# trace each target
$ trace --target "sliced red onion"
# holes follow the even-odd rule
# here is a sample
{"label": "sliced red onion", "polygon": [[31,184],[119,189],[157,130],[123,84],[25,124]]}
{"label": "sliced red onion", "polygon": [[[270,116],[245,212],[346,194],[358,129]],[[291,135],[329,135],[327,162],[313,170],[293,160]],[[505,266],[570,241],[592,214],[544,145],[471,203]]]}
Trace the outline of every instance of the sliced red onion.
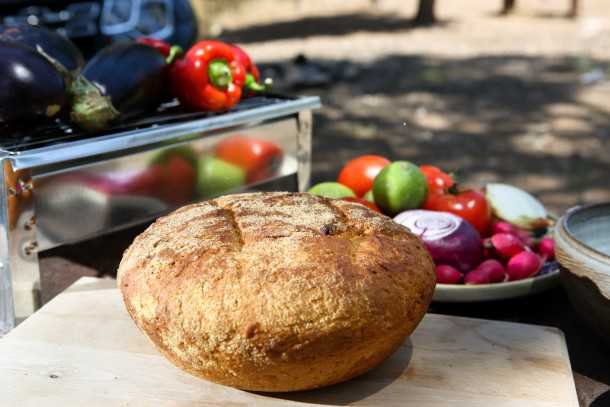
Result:
{"label": "sliced red onion", "polygon": [[450,213],[424,210],[409,210],[397,215],[393,220],[406,227],[413,233],[421,238],[428,249],[433,259],[437,265],[442,264],[451,265],[463,273],[471,270],[481,263],[483,247],[479,233],[468,222],[457,216]]}

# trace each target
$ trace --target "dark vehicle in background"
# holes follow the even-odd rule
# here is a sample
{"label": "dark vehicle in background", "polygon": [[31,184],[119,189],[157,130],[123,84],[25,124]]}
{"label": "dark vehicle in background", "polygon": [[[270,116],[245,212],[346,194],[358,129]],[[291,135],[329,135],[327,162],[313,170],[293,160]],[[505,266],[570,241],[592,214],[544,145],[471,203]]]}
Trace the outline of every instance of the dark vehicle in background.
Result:
{"label": "dark vehicle in background", "polygon": [[54,0],[0,0],[0,25],[13,26],[25,23],[44,26],[54,30],[75,42],[87,58],[108,44],[124,39],[129,39],[145,36],[161,39],[187,49],[197,38],[197,23],[189,0],[82,0],[78,1]]}

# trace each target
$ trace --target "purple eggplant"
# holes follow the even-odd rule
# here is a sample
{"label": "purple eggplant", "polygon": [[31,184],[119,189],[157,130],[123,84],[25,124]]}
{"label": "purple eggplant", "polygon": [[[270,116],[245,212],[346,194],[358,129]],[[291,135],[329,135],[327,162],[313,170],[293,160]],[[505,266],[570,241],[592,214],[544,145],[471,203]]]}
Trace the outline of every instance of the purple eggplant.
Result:
{"label": "purple eggplant", "polygon": [[66,104],[69,99],[66,89],[66,81],[64,75],[50,62],[42,55],[31,48],[16,42],[8,42],[0,40],[0,123],[5,125],[23,122],[31,123],[33,121],[56,116]]}
{"label": "purple eggplant", "polygon": [[0,25],[0,40],[8,42],[18,42],[36,50],[39,47],[48,55],[64,66],[68,71],[75,72],[79,71],[84,65],[84,59],[82,54],[78,48],[67,38],[61,35],[56,32],[43,27],[25,24],[14,26],[4,26]]}
{"label": "purple eggplant", "polygon": [[120,42],[104,48],[91,59],[82,70],[82,74],[85,78],[99,87],[104,95],[109,97],[113,105],[124,118],[156,109],[162,102],[168,85],[167,81],[166,62],[164,56],[152,47],[134,42]]}

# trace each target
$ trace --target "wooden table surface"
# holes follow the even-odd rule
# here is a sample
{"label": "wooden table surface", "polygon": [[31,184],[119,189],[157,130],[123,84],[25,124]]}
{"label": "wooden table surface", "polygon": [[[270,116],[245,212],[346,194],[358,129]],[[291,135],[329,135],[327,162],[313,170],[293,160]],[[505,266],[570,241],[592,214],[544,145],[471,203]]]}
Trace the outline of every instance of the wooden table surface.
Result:
{"label": "wooden table surface", "polygon": [[559,286],[549,291],[529,297],[484,303],[466,304],[447,304],[433,303],[430,312],[459,316],[550,326],[560,329],[565,334],[579,400],[581,407],[610,407],[610,344],[603,341],[582,322],[571,305],[563,288]]}
{"label": "wooden table surface", "polygon": [[[602,342],[598,336],[582,323],[570,303],[562,287],[556,289],[527,298],[478,304],[432,304],[431,311],[437,313],[495,320],[519,322],[556,327],[564,331],[576,383],[576,387],[581,407],[610,407],[610,345]],[[112,275],[118,264],[125,248],[137,234],[143,230],[142,225],[107,236],[103,236],[89,241],[69,246],[63,246],[45,253],[46,256],[60,256],[95,269],[103,275]],[[82,271],[74,270],[74,275],[89,275],[89,268]],[[48,272],[49,279],[58,273]],[[66,269],[62,263],[61,268]]]}
{"label": "wooden table surface", "polygon": [[99,283],[111,288],[114,282],[86,279],[53,300],[0,341],[0,392],[3,406],[71,405],[104,406],[124,405],[161,406],[331,405],[438,406],[491,406],[576,407],[578,403],[563,334],[555,328],[427,314],[413,335],[382,365],[359,378],[320,390],[287,394],[259,394],[241,391],[192,377],[173,366],[154,349],[150,343],[137,329],[125,311],[118,290],[113,288],[99,289]]}

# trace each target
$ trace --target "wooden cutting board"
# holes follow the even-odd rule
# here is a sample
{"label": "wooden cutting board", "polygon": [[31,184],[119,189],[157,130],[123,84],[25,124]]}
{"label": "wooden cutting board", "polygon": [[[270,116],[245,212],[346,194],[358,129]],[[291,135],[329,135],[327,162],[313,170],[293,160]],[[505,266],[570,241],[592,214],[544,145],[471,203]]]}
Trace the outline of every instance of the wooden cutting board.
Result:
{"label": "wooden cutting board", "polygon": [[248,406],[325,405],[412,406],[422,407],[443,406],[480,406],[577,407],[578,403],[563,333],[553,328],[428,314],[414,333],[397,352],[379,367],[356,379],[320,390],[287,394],[256,394],[218,385],[190,376],[167,362],[137,329],[124,309],[118,289],[100,289],[94,279],[86,278],[56,298],[6,336],[0,340],[0,406]]}

